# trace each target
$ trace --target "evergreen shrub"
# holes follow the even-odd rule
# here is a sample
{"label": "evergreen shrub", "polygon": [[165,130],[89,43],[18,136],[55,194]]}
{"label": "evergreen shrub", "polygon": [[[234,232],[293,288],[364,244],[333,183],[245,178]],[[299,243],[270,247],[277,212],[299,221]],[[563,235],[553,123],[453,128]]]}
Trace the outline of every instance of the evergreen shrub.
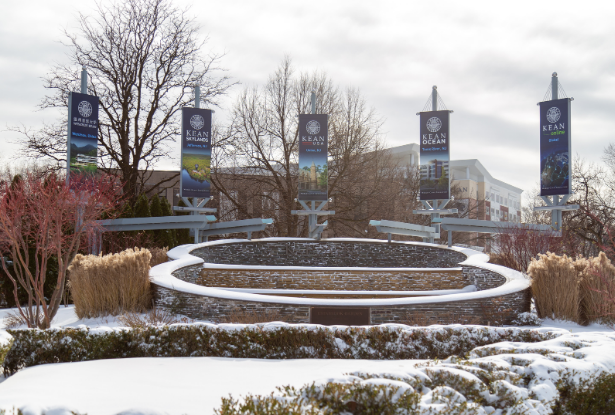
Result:
{"label": "evergreen shrub", "polygon": [[538,342],[556,338],[556,334],[516,328],[491,328],[476,326],[445,327],[437,329],[414,328],[398,326],[352,327],[338,328],[273,325],[219,326],[208,324],[179,324],[163,327],[100,329],[77,329],[73,328],[41,330],[29,329],[8,331],[14,338],[13,344],[6,357],[3,365],[4,373],[8,376],[23,368],[41,364],[119,358],[146,357],[185,357],[200,356],[246,358],[295,359],[310,358],[363,359],[387,360],[396,359],[443,359],[454,355],[463,356],[477,347],[504,341],[515,342]]}
{"label": "evergreen shrub", "polygon": [[615,373],[602,373],[594,379],[581,379],[580,381],[574,382],[572,378],[568,378],[563,387],[560,387],[560,401],[556,408],[554,413],[559,415],[570,414],[615,415]]}

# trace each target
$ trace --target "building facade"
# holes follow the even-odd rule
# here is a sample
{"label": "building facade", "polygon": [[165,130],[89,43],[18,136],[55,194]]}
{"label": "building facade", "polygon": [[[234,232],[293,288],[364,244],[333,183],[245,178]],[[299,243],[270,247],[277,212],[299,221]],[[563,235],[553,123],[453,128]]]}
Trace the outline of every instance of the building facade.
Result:
{"label": "building facade", "polygon": [[494,221],[517,222],[521,221],[522,194],[523,190],[493,177],[477,159],[459,160],[452,160],[446,165],[440,161],[436,163],[430,160],[420,166],[420,150],[419,145],[414,143],[387,149],[392,157],[401,165],[416,166],[420,168],[421,178],[430,179],[439,178],[444,168],[450,173],[452,192],[456,200],[461,199],[466,204],[469,218],[474,219]]}

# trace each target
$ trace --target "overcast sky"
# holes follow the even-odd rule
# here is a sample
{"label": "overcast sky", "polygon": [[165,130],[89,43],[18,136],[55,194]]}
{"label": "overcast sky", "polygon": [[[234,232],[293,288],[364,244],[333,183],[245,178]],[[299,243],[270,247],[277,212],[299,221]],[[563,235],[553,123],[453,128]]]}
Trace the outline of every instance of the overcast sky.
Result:
{"label": "overcast sky", "polygon": [[[290,55],[297,71],[324,71],[342,87],[358,87],[383,119],[388,147],[418,142],[419,130],[417,112],[422,110],[435,84],[448,109],[455,110],[451,117],[451,159],[477,159],[497,178],[529,191],[539,180],[539,123],[537,102],[542,100],[555,70],[568,96],[576,98],[572,104],[572,129],[573,151],[589,162],[599,162],[605,145],[615,140],[615,31],[613,2],[571,1],[494,2],[322,1],[301,2],[279,1],[177,1],[178,6],[192,5],[190,11],[202,26],[202,35],[210,37],[207,46],[211,51],[227,53],[222,62],[229,75],[243,85],[234,88],[215,115],[223,120],[240,88],[264,83],[286,55]],[[5,130],[7,126],[22,124],[35,128],[58,116],[52,111],[37,111],[36,106],[45,93],[41,80],[52,64],[67,59],[62,30],[75,28],[77,11],[89,14],[94,10],[95,1],[35,0],[12,1],[0,0],[0,136],[2,143],[1,161],[5,163],[16,160],[17,136]],[[179,159],[163,167],[179,167]]]}

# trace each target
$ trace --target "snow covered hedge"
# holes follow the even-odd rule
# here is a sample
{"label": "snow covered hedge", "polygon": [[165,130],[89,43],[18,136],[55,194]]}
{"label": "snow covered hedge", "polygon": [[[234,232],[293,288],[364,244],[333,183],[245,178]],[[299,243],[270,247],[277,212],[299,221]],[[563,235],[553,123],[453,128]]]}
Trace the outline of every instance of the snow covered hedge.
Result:
{"label": "snow covered hedge", "polygon": [[606,335],[595,333],[581,335],[566,333],[555,339],[532,344],[502,343],[477,348],[469,353],[465,359],[451,357],[443,361],[432,361],[418,364],[416,368],[393,373],[351,373],[346,376],[323,380],[301,388],[283,387],[268,396],[249,395],[240,399],[226,397],[216,413],[220,415],[259,414],[283,415],[344,413],[387,414],[527,415],[574,414],[611,415],[615,406],[615,358],[612,352],[615,346],[615,334]]}
{"label": "snow covered hedge", "polygon": [[244,358],[295,359],[306,358],[371,359],[443,359],[453,356],[464,356],[477,347],[505,341],[532,343],[555,338],[562,334],[539,329],[499,328],[479,326],[451,326],[420,328],[397,325],[387,325],[368,327],[326,327],[314,325],[293,325],[282,323],[270,323],[255,325],[241,325],[185,324],[139,329],[116,328],[84,329],[8,330],[15,339],[3,363],[3,369],[6,376],[12,375],[22,368],[49,363],[72,362],[101,359],[139,357],[179,357],[202,356]]}
{"label": "snow covered hedge", "polygon": [[248,395],[242,399],[224,398],[221,406],[216,413],[220,415],[258,414],[281,415],[354,413],[371,414],[514,415],[579,414],[610,415],[615,404],[613,397],[615,390],[615,375],[603,373],[595,379],[583,379],[583,386],[575,386],[571,394],[564,396],[565,389],[557,386],[559,392],[552,396],[541,396],[527,391],[527,385],[520,376],[513,373],[496,373],[490,376],[487,372],[471,374],[456,368],[418,368],[412,373],[367,374],[358,372],[330,382],[312,383],[301,388],[283,387],[268,396]]}

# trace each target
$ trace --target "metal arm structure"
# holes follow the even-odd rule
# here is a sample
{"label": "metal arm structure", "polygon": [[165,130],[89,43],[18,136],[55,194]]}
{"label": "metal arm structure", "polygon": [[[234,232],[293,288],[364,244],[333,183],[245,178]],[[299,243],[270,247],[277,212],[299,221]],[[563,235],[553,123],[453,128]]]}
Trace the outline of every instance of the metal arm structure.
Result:
{"label": "metal arm structure", "polygon": [[273,219],[267,219],[255,218],[253,219],[248,219],[235,221],[223,222],[209,224],[207,228],[198,231],[200,237],[207,241],[209,236],[216,235],[220,235],[232,233],[241,233],[246,232],[249,240],[252,238],[252,232],[264,231],[266,226],[273,223]]}
{"label": "metal arm structure", "polygon": [[217,220],[215,216],[211,215],[189,215],[187,216],[171,216],[140,218],[129,218],[95,221],[102,228],[101,232],[97,232],[90,241],[90,252],[93,254],[100,254],[102,247],[102,233],[112,231],[154,230],[167,229],[191,229],[196,233],[195,238],[201,241],[202,236],[206,242],[209,236],[233,233],[239,233],[246,232],[250,240],[252,232],[263,231],[266,226],[273,223],[273,219],[261,219],[261,218],[215,223],[209,223]]}
{"label": "metal arm structure", "polygon": [[451,199],[445,199],[443,200],[432,200],[430,205],[428,201],[420,201],[426,209],[420,210],[413,210],[413,214],[431,215],[431,222],[432,226],[435,230],[437,237],[432,237],[424,238],[424,242],[434,243],[436,238],[439,239],[440,237],[440,223],[442,220],[439,215],[447,215],[454,214],[458,213],[458,209],[443,209],[450,200]]}
{"label": "metal arm structure", "polygon": [[548,196],[540,196],[547,205],[548,206],[536,207],[533,208],[534,211],[540,211],[551,210],[551,227],[558,232],[561,231],[562,217],[562,212],[565,210],[577,210],[581,207],[578,205],[566,205],[566,203],[572,195],[568,194],[569,195],[561,195],[562,197],[560,200],[560,195],[555,195],[551,198]]}
{"label": "metal arm structure", "polygon": [[316,208],[316,201],[310,201],[310,208],[305,201],[299,201],[299,202],[305,210],[292,210],[291,214],[295,215],[304,216],[308,216],[309,234],[309,238],[319,239],[322,232],[329,222],[327,221],[321,224],[317,224],[317,217],[323,215],[334,215],[336,211],[328,211],[322,210],[329,201],[322,201]]}
{"label": "metal arm structure", "polygon": [[96,221],[96,224],[100,226],[100,231],[97,230],[90,238],[89,243],[90,253],[96,255],[102,253],[102,233],[112,231],[156,230],[165,229],[199,229],[206,228],[209,222],[216,221],[216,217],[212,215],[191,216],[169,216],[141,218],[130,218],[103,220]]}
{"label": "metal arm structure", "polygon": [[448,247],[452,246],[452,231],[461,232],[486,233],[495,234],[500,233],[508,229],[523,229],[542,232],[558,237],[561,236],[561,232],[554,231],[552,227],[548,225],[527,224],[514,222],[504,222],[480,220],[457,218],[443,218],[441,221],[441,229],[448,232]]}
{"label": "metal arm structure", "polygon": [[[218,210],[215,208],[206,208],[202,207],[212,198],[208,198],[202,199],[199,203],[197,198],[192,198],[192,202],[188,197],[182,197],[183,202],[188,206],[184,207],[174,206],[173,209],[175,211],[189,211],[191,216],[198,215],[201,213],[214,213]],[[198,230],[197,228],[194,228],[194,244],[201,242]]]}
{"label": "metal arm structure", "polygon": [[437,231],[435,227],[431,227],[386,220],[377,221],[375,220],[371,220],[368,225],[375,226],[377,231],[389,234],[388,235],[388,242],[391,242],[393,234],[400,235],[421,237],[424,239],[432,239],[440,237],[439,231]]}
{"label": "metal arm structure", "polygon": [[440,238],[440,230],[448,231],[448,247],[452,247],[452,231],[461,232],[486,233],[500,233],[509,229],[524,229],[547,233],[556,237],[561,236],[561,232],[554,231],[552,227],[548,225],[543,225],[527,224],[511,222],[502,222],[456,218],[438,218],[437,228],[392,221],[370,221],[370,225],[375,226],[378,232],[388,233],[388,241],[391,242],[391,234],[422,237],[431,241]]}

